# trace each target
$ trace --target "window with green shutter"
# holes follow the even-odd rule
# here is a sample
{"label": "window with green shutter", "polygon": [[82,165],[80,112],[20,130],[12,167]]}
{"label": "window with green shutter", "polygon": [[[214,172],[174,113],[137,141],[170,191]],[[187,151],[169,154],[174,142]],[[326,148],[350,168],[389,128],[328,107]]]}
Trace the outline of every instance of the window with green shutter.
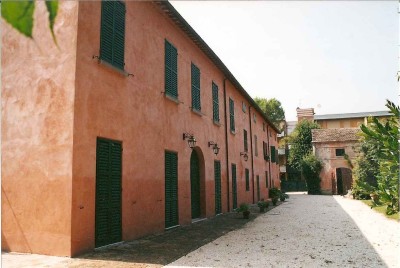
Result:
{"label": "window with green shutter", "polygon": [[257,140],[257,136],[255,134],[254,136],[254,140],[255,152],[255,156],[258,156],[258,147],[257,142],[258,144]]}
{"label": "window with green shutter", "polygon": [[113,66],[119,69],[124,70],[124,54],[125,32],[125,3],[121,1],[102,1],[101,22],[100,45],[100,59],[111,64]]}
{"label": "window with green shutter", "polygon": [[192,104],[192,109],[199,111],[201,111],[200,89],[200,71],[198,67],[192,63],[191,66],[191,84]]}
{"label": "window with green shutter", "polygon": [[173,152],[165,151],[165,228],[170,228],[170,227],[178,225],[179,216],[178,209],[178,157],[177,153]]}
{"label": "window with green shutter", "polygon": [[235,126],[234,109],[234,102],[230,97],[229,99],[229,106],[230,122],[230,129],[233,133],[235,130]]}
{"label": "window with green shutter", "polygon": [[177,68],[178,64],[177,59],[177,49],[170,43],[166,40],[165,41],[165,94],[172,97],[177,99],[178,97],[178,78],[177,73],[178,69]]}
{"label": "window with green shutter", "polygon": [[271,146],[271,152],[270,150],[271,154],[271,162],[274,163],[276,162],[276,155],[275,150],[276,152],[275,147],[276,146]]}
{"label": "window with green shutter", "polygon": [[212,83],[212,92],[213,110],[213,121],[215,122],[219,122],[219,102],[218,91],[218,87],[213,81]]}
{"label": "window with green shutter", "polygon": [[249,191],[250,190],[250,186],[249,169],[246,168],[245,171],[245,179],[246,187],[246,191]]}
{"label": "window with green shutter", "polygon": [[244,151],[247,152],[248,150],[248,146],[247,131],[245,130],[243,130],[244,140]]}

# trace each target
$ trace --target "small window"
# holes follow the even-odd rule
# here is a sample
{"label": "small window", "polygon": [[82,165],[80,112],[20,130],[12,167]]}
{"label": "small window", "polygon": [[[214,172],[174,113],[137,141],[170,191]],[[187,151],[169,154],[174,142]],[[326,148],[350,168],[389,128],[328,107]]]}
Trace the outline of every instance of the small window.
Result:
{"label": "small window", "polygon": [[344,156],[345,154],[345,149],[341,148],[340,149],[336,149],[336,156]]}
{"label": "small window", "polygon": [[242,110],[245,114],[246,113],[247,107],[245,103],[246,102],[242,102]]}
{"label": "small window", "polygon": [[268,171],[265,172],[266,180],[266,188],[268,188],[268,182],[269,180],[268,175]]}
{"label": "small window", "polygon": [[255,124],[256,122],[256,114],[254,112],[253,116],[253,120]]}
{"label": "small window", "polygon": [[263,130],[265,133],[265,122],[263,122]]}

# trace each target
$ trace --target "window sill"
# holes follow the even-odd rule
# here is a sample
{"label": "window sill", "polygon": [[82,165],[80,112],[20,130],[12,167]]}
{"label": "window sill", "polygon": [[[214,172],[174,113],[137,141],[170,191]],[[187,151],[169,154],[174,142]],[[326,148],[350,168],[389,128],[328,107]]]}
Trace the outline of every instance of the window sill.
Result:
{"label": "window sill", "polygon": [[230,133],[234,135],[236,135],[236,131],[230,130]]}
{"label": "window sill", "polygon": [[221,123],[220,125],[219,121],[217,121],[213,120],[214,125],[219,126],[217,127],[221,127]]}
{"label": "window sill", "polygon": [[179,99],[166,93],[164,93],[165,98],[177,104],[181,104],[180,103]]}
{"label": "window sill", "polygon": [[205,115],[200,111],[196,109],[192,108],[191,107],[191,111],[197,115],[201,117]]}
{"label": "window sill", "polygon": [[100,59],[98,60],[99,64],[106,66],[106,67],[111,69],[124,76],[127,77],[131,75],[133,76],[133,75],[127,72],[123,69],[121,69],[104,60]]}

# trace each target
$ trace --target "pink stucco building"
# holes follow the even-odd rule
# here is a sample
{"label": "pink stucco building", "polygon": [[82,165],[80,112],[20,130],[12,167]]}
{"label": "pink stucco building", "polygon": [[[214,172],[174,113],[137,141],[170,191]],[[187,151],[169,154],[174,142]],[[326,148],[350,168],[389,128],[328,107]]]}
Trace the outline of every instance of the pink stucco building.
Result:
{"label": "pink stucco building", "polygon": [[54,44],[47,23],[47,12],[43,2],[37,1],[34,17],[33,41],[21,35],[2,20],[2,250],[65,256],[73,256],[95,248],[121,241],[134,239],[232,210],[242,202],[255,203],[261,198],[268,198],[268,188],[279,185],[279,169],[276,153],[278,131],[219,58],[168,2],[137,2],[61,1],[54,28],[59,47]]}

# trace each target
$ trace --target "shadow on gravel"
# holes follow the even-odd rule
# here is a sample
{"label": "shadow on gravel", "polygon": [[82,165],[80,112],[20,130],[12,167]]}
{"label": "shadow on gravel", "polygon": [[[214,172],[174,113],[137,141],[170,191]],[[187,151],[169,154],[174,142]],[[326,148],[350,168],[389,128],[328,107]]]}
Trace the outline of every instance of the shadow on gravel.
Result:
{"label": "shadow on gravel", "polygon": [[[160,234],[148,236],[134,241],[125,242],[100,249],[78,256],[74,259],[100,260],[124,262],[133,263],[166,265],[231,231],[241,228],[248,222],[252,221],[260,215],[259,209],[256,205],[252,205],[250,219],[243,219],[241,213],[232,212],[219,215],[215,217],[197,222],[190,225],[171,229]],[[275,207],[270,204],[266,211],[273,209]]]}

